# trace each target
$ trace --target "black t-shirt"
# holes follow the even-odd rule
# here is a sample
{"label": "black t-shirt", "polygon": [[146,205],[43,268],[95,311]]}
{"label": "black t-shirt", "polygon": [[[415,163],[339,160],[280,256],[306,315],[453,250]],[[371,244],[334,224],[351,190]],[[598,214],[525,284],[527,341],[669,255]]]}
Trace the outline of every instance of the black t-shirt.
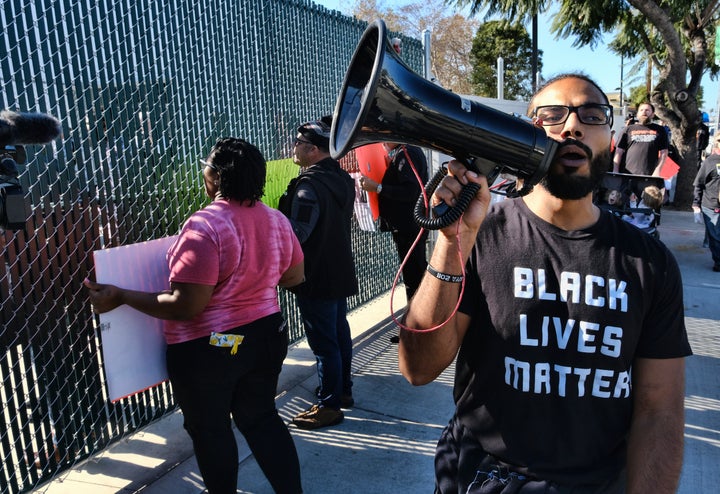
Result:
{"label": "black t-shirt", "polygon": [[654,123],[644,124],[633,124],[623,129],[617,144],[617,148],[624,150],[625,154],[624,159],[627,172],[638,175],[651,175],[657,166],[659,153],[660,151],[669,149],[669,141],[668,134],[664,127]]}
{"label": "black t-shirt", "polygon": [[625,464],[627,435],[632,415],[631,369],[635,358],[679,358],[692,354],[685,332],[681,276],[675,259],[663,244],[605,211],[596,224],[586,230],[567,232],[548,224],[529,211],[522,198],[494,204],[481,229],[469,266],[466,289],[460,310],[473,318],[457,358],[455,387],[456,419],[473,434],[484,450],[524,474],[569,485],[591,484],[615,477]]}

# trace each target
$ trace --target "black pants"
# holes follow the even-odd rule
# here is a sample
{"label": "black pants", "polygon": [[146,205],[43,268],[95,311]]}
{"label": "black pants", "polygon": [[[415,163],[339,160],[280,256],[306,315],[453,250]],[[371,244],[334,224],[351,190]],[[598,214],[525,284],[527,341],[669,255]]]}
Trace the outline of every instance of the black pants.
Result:
{"label": "black pants", "polygon": [[184,426],[192,439],[194,450],[203,479],[210,494],[235,494],[238,482],[238,453],[230,416],[245,438],[258,464],[268,479],[276,493],[302,493],[299,463],[294,443],[287,427],[278,414],[275,404],[278,376],[287,353],[288,335],[282,316],[278,313],[258,320],[248,325],[228,331],[233,334],[245,334],[245,340],[238,346],[236,355],[231,355],[231,348],[211,346],[208,337],[167,346],[167,368],[175,397],[184,415]]}
{"label": "black pants", "polygon": [[[415,248],[402,269],[402,275],[406,290],[407,300],[411,298],[419,286],[427,266],[426,255],[426,241],[429,233],[426,231],[418,242]],[[416,238],[418,232],[403,232],[393,231],[392,234],[396,247],[401,264],[402,263]]]}
{"label": "black pants", "polygon": [[601,485],[568,486],[545,480],[532,478],[514,470],[508,465],[501,462],[484,451],[469,431],[453,420],[444,430],[438,443],[435,460],[436,478],[435,494],[608,494],[625,494],[625,480],[624,473],[614,478],[609,479]]}

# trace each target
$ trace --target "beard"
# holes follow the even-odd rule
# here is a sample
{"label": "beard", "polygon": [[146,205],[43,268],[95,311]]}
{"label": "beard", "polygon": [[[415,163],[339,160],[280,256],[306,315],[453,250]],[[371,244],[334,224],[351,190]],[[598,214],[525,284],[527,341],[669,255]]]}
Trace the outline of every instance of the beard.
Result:
{"label": "beard", "polygon": [[587,154],[590,164],[590,176],[581,176],[575,173],[549,173],[538,183],[542,186],[553,196],[563,200],[578,200],[588,195],[598,188],[605,173],[611,169],[612,160],[609,149],[608,149],[594,156],[590,149],[582,143],[573,139],[569,139],[560,145],[559,149],[566,145],[574,145],[582,148]]}

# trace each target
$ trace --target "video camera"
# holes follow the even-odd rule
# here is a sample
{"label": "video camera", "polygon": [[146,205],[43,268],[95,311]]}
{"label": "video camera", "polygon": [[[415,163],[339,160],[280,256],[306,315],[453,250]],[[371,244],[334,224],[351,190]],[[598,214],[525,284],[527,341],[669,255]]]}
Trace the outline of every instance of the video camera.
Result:
{"label": "video camera", "polygon": [[23,229],[30,214],[30,201],[26,196],[19,179],[18,165],[26,164],[27,156],[24,145],[49,143],[61,135],[61,126],[58,120],[49,115],[40,113],[20,113],[4,110],[0,112],[0,231]]}
{"label": "video camera", "polygon": [[24,164],[27,159],[23,145],[13,146],[9,145],[0,151],[0,230],[17,230],[23,228],[26,220],[30,214],[30,204],[19,181],[17,164]]}

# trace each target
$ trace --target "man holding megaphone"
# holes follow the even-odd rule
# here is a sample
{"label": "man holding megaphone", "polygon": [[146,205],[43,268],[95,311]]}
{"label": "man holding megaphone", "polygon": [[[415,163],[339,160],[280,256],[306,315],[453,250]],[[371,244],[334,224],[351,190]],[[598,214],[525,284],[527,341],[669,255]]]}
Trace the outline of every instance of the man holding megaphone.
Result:
{"label": "man holding megaphone", "polygon": [[457,357],[454,395],[457,409],[438,444],[436,462],[436,493],[571,492],[575,493],[676,492],[682,461],[683,434],[684,358],[691,354],[684,323],[682,282],[678,266],[669,250],[655,239],[592,204],[592,193],[612,164],[609,152],[612,106],[594,81],[581,74],[564,74],[549,81],[531,100],[528,114],[558,145],[547,174],[526,196],[491,204],[486,177],[469,170],[464,162],[453,161],[430,201],[453,206],[466,183],[480,185],[460,220],[439,230],[437,242],[421,285],[410,302],[400,340],[399,361],[401,372],[412,384],[421,385],[437,378]]}

